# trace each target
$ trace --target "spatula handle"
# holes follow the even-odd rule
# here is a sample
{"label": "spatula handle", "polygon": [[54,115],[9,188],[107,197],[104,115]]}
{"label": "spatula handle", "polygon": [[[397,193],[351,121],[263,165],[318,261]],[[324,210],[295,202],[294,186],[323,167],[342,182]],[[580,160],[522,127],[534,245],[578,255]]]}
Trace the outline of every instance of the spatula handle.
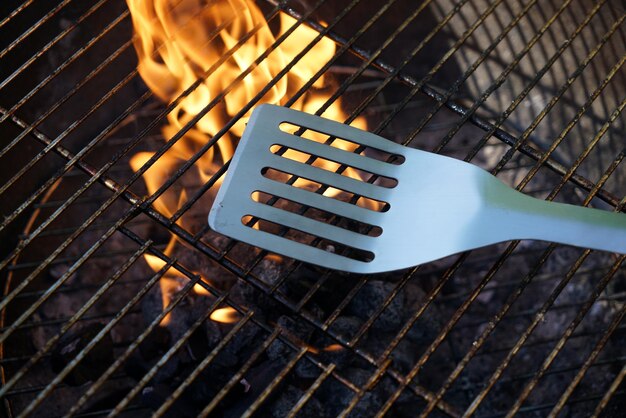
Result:
{"label": "spatula handle", "polygon": [[549,241],[581,247],[626,254],[626,214],[553,202],[544,201],[519,194],[525,198],[517,199],[515,209],[517,221],[515,226],[516,232],[520,238]]}

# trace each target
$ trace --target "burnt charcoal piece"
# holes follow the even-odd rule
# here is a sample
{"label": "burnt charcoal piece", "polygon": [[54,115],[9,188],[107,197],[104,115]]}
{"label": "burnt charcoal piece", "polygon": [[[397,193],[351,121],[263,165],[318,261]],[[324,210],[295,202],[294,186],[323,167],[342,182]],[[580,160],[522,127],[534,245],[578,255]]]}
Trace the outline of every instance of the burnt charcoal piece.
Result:
{"label": "burnt charcoal piece", "polygon": [[[322,362],[327,363],[332,363],[336,364],[338,368],[348,367],[355,358],[354,353],[337,344],[337,342],[326,335],[323,335],[314,341],[314,348],[319,349],[319,357]],[[332,323],[329,329],[333,332],[341,336],[347,340],[349,340],[357,333],[361,326],[362,322],[359,318],[348,316],[340,316]]]}
{"label": "burnt charcoal piece", "polygon": [[318,377],[321,372],[320,368],[310,361],[306,359],[302,359],[295,364],[294,370],[297,377],[303,379],[314,379]]}
{"label": "burnt charcoal piece", "polygon": [[[284,366],[284,362],[272,361],[264,361],[250,370],[245,378],[246,386],[245,394],[235,402],[230,401],[229,409],[224,413],[224,417],[233,418],[240,417],[245,410],[254,402],[280,372]],[[274,393],[280,393],[281,389],[280,385],[275,389]],[[264,413],[259,416],[266,416]]]}
{"label": "burnt charcoal piece", "polygon": [[159,357],[167,350],[171,342],[171,335],[168,329],[163,327],[157,326],[151,331],[140,345],[139,348],[140,352],[144,359],[149,360]]}
{"label": "burnt charcoal piece", "polygon": [[[113,354],[113,345],[111,337],[108,332],[89,352],[81,362],[77,364],[71,372],[64,378],[64,383],[74,386],[81,385],[89,381],[97,379],[114,361]],[[50,358],[52,370],[56,373],[58,373],[77,356],[80,351],[102,330],[104,326],[98,323],[92,323],[80,329],[66,333],[59,341]]]}
{"label": "burnt charcoal piece", "polygon": [[[348,311],[357,316],[363,319],[368,319],[375,313],[376,309],[382,305],[387,297],[394,288],[395,284],[389,282],[377,281],[368,281],[360,290],[348,306]],[[372,329],[377,329],[388,330],[398,328],[402,325],[404,316],[406,309],[405,296],[404,292],[400,292],[392,300],[372,325]]]}
{"label": "burnt charcoal piece", "polygon": [[[139,346],[139,350],[134,352],[131,356],[129,360],[124,363],[125,373],[139,381],[167,351],[171,345],[172,339],[170,331],[166,328],[159,326],[153,329]],[[181,355],[173,355],[165,364],[161,366],[156,374],[153,378],[154,382],[164,382],[175,376],[180,367],[181,359]]]}
{"label": "burnt charcoal piece", "polygon": [[[277,326],[281,328],[284,336],[297,344],[308,343],[314,330],[312,326],[302,320],[283,315],[277,320]],[[268,357],[272,360],[288,357],[291,349],[282,342],[276,339],[267,350]]]}
{"label": "burnt charcoal piece", "polygon": [[[214,363],[201,373],[184,393],[186,399],[199,410],[205,407],[219,392],[228,382],[232,376],[233,372],[233,367],[225,367]],[[246,394],[249,389],[247,382],[241,380],[230,390],[219,404],[217,410],[223,411],[233,405],[237,405]]]}
{"label": "burnt charcoal piece", "polygon": [[[277,400],[273,402],[270,408],[272,417],[276,418],[280,418],[288,416],[290,412],[305,392],[294,386],[287,386],[280,394]],[[326,416],[320,402],[315,397],[311,397],[307,402],[298,412],[297,416],[303,418],[322,418]]]}
{"label": "burnt charcoal piece", "polygon": [[[170,396],[173,391],[168,385],[162,384],[157,384],[153,386],[148,386],[143,389],[141,393],[140,402],[142,405],[156,411]],[[197,416],[197,412],[194,407],[187,402],[184,398],[178,398],[163,416],[173,418],[179,418],[193,417]]]}
{"label": "burnt charcoal piece", "polygon": [[[355,395],[349,388],[333,379],[325,382],[320,389],[319,399],[323,399],[324,412],[326,416],[337,416],[344,410],[351,401]],[[358,418],[373,417],[383,404],[379,396],[375,393],[370,392],[366,392],[350,412],[347,417]]]}

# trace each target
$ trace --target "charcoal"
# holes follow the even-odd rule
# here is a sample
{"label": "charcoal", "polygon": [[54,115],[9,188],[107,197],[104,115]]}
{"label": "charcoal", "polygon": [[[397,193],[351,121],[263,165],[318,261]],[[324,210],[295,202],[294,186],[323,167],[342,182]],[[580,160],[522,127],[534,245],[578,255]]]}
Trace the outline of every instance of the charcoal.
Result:
{"label": "charcoal", "polygon": [[[244,396],[239,399],[238,402],[233,402],[230,408],[224,414],[225,418],[234,417],[240,417],[245,410],[251,405],[280,372],[284,366],[284,362],[280,361],[264,361],[250,370],[247,374],[245,378],[247,389]],[[279,393],[282,389],[278,388],[275,393]]]}
{"label": "charcoal", "polygon": [[257,342],[265,337],[262,337],[258,326],[250,322],[248,322],[237,332],[226,347],[225,350],[239,358],[244,359],[248,358],[252,352],[259,348]]}
{"label": "charcoal", "polygon": [[[113,342],[108,332],[87,354],[73,369],[65,378],[64,381],[67,385],[77,386],[96,379],[114,362],[113,353]],[[68,363],[72,361],[85,346],[102,330],[104,326],[98,323],[91,323],[75,331],[71,331],[62,336],[52,353],[50,358],[52,370],[58,374]]]}
{"label": "charcoal", "polygon": [[[283,330],[282,335],[296,343],[308,343],[309,340],[313,332],[313,327],[309,324],[301,320],[287,316],[281,316],[277,322],[277,326]],[[284,343],[279,340],[275,340],[267,350],[267,354],[270,359],[274,360],[288,356],[292,350]]]}
{"label": "charcoal", "polygon": [[338,316],[332,323],[329,328],[331,332],[339,335],[348,340],[352,339],[360,329],[363,321],[356,317],[352,316]]}
{"label": "charcoal", "polygon": [[297,362],[294,369],[296,376],[302,379],[314,379],[318,377],[321,372],[320,368],[316,365],[307,359],[303,359]]}
{"label": "charcoal", "polygon": [[[298,388],[290,385],[285,388],[271,406],[271,416],[275,418],[282,418],[288,416],[290,412],[305,392]],[[326,416],[320,402],[315,397],[311,397],[299,411],[297,416],[303,418],[321,418]]]}
{"label": "charcoal", "polygon": [[239,278],[230,290],[230,299],[236,304],[249,307],[254,310],[260,315],[271,313],[280,313],[281,309],[279,305],[269,297],[249,284]]}
{"label": "charcoal", "polygon": [[171,344],[172,339],[170,331],[166,327],[157,326],[150,332],[139,346],[139,350],[142,356],[146,360],[151,360],[164,354]]}
{"label": "charcoal", "polygon": [[[359,291],[348,305],[348,312],[363,319],[369,319],[384,302],[388,295],[395,286],[392,282],[375,281],[368,281]],[[401,326],[406,309],[405,296],[405,292],[399,292],[392,300],[372,325],[372,329],[380,329],[384,330],[395,329]]]}
{"label": "charcoal", "polygon": [[191,360],[196,361],[205,357],[210,351],[210,347],[207,335],[202,328],[198,328],[190,336],[185,347],[185,348],[191,359]]}
{"label": "charcoal", "polygon": [[[337,416],[344,410],[356,394],[343,384],[334,379],[325,382],[319,390],[320,394],[319,398],[323,400],[322,404],[324,408],[324,411],[327,416]],[[374,416],[383,404],[382,400],[376,393],[366,392],[347,416],[355,418],[370,417]]]}
{"label": "charcoal", "polygon": [[415,344],[408,339],[404,338],[398,344],[391,354],[393,360],[394,366],[398,368],[401,371],[405,373],[409,372],[412,369],[418,358],[420,353]]}
{"label": "charcoal", "polygon": [[[340,368],[349,366],[355,358],[352,352],[342,347],[334,340],[326,335],[322,336],[314,340],[313,347],[319,351],[319,358],[324,363],[334,363]],[[359,330],[362,321],[356,317],[344,316],[340,316],[330,325],[330,330],[348,340]]]}
{"label": "charcoal", "polygon": [[[219,364],[211,364],[196,378],[185,392],[188,397],[188,401],[200,410],[206,406],[220,391],[228,382],[231,378],[234,372],[231,366],[225,367]],[[222,410],[226,409],[232,405],[239,403],[249,389],[246,381],[240,381],[232,388],[220,403],[218,409]]]}
{"label": "charcoal", "polygon": [[207,344],[207,348],[211,349],[221,341],[223,337],[223,333],[219,324],[211,320],[206,320],[203,324],[204,331],[206,336]]}
{"label": "charcoal", "polygon": [[[157,385],[147,386],[141,391],[140,402],[142,405],[153,410],[157,410],[170,396],[174,389],[164,384],[155,384]],[[197,416],[197,410],[188,402],[186,402],[185,398],[178,398],[163,416],[170,418],[179,418],[193,417]]]}

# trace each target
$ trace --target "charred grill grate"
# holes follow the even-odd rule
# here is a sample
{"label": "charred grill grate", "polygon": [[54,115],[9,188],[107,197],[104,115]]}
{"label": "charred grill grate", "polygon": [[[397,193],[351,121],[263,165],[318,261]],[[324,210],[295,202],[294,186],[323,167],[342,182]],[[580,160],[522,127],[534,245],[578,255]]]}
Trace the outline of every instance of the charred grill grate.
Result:
{"label": "charred grill grate", "polygon": [[[624,257],[540,243],[511,242],[391,274],[362,277],[318,269],[268,254],[213,234],[205,223],[211,198],[229,164],[221,160],[205,179],[191,176],[204,157],[226,142],[248,112],[302,60],[310,56],[319,39],[301,43],[294,59],[285,63],[184,160],[166,172],[153,193],[147,191],[141,177],[179,147],[205,115],[224,106],[225,100],[287,39],[275,29],[283,12],[295,19],[294,30],[306,24],[338,44],[330,60],[297,89],[288,90],[282,104],[293,105],[310,92],[325,91],[315,110],[320,115],[341,99],[346,124],[365,117],[370,130],[402,143],[471,161],[493,171],[504,181],[538,197],[624,211],[624,134],[626,14],[621,1],[503,1],[393,0],[383,3],[359,1],[258,2],[275,38],[229,83],[168,136],[158,131],[172,113],[262,28],[254,25],[194,82],[166,106],[144,85],[138,72],[129,10],[121,0],[102,0],[89,5],[67,0],[54,4],[8,2],[0,7],[0,98],[2,239],[1,394],[7,416],[225,415],[291,416],[540,415],[618,415],[624,399]],[[169,214],[159,202],[173,190],[187,194]],[[221,2],[208,0],[186,17],[191,22]],[[163,309],[164,280],[177,284]],[[128,165],[138,152],[150,153],[133,172]],[[324,74],[334,81],[323,88],[314,84]],[[233,322],[216,320],[215,314],[226,310]],[[171,1],[172,7],[189,7],[193,1]],[[177,237],[178,251],[169,248],[170,233]]]}

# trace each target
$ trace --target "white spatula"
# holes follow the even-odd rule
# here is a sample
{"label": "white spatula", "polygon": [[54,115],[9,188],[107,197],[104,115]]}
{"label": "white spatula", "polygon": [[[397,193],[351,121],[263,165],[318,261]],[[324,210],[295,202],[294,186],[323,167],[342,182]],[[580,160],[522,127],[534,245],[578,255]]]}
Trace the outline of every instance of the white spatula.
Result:
{"label": "white spatula", "polygon": [[[514,239],[536,239],[613,252],[626,253],[626,215],[622,214],[535,199],[508,187],[495,177],[473,165],[447,157],[402,146],[378,136],[340,123],[278,106],[260,105],[253,112],[209,215],[209,224],[217,232],[258,247],[306,262],[343,271],[365,273],[389,271],[417,265],[460,252]],[[264,203],[252,197],[254,192],[261,192],[382,229],[380,236],[372,236]],[[288,184],[265,176],[269,168],[360,196],[387,203],[385,212],[359,206]],[[280,236],[271,230],[255,229],[244,222],[251,217],[260,219],[370,254],[370,260],[332,252],[335,246],[317,247]],[[394,188],[364,181],[287,158],[277,150],[293,150],[398,181]],[[284,132],[285,123],[344,140],[373,150],[359,154]],[[402,164],[395,164],[371,157],[381,152],[403,157]]]}

